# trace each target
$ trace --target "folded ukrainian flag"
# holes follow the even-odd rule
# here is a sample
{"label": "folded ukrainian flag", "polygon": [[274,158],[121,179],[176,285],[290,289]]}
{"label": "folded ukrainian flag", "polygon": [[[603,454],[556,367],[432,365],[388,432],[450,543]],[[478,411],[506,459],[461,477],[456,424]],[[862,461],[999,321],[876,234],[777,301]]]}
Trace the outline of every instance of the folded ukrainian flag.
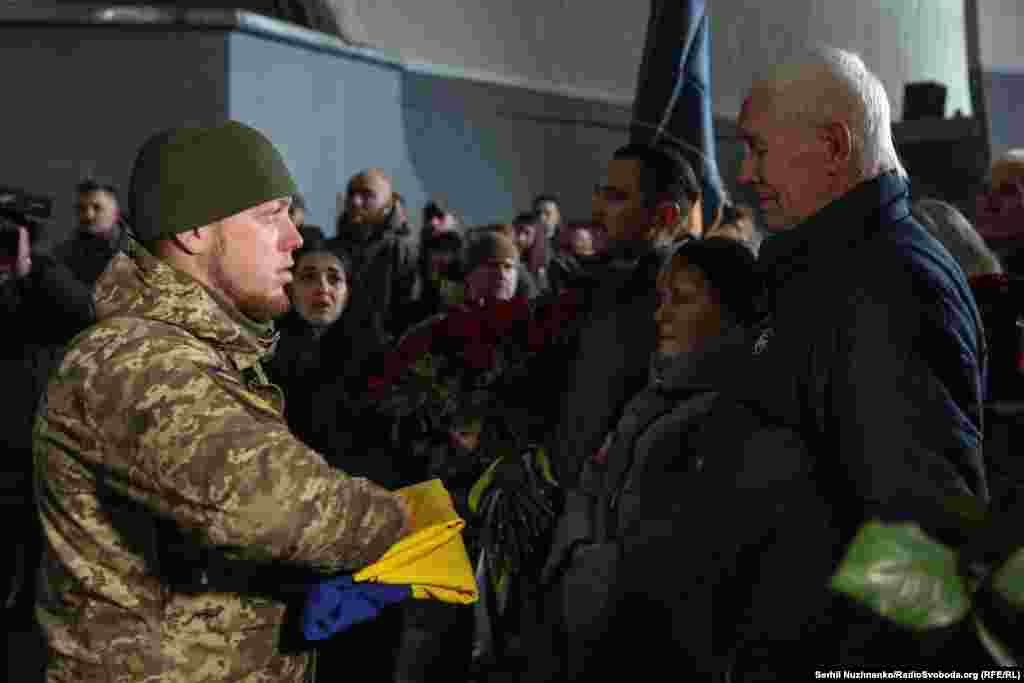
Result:
{"label": "folded ukrainian flag", "polygon": [[413,531],[389,549],[378,561],[354,574],[352,578],[356,582],[373,582],[410,585],[414,598],[470,605],[478,600],[478,588],[461,533],[466,522],[456,514],[451,496],[439,479],[433,479],[395,491],[405,499],[411,508]]}
{"label": "folded ukrainian flag", "polygon": [[409,503],[413,525],[412,532],[393,546],[376,562],[353,575],[335,576],[313,586],[308,594],[303,614],[303,631],[308,640],[324,640],[356,624],[373,619],[386,607],[409,597],[462,604],[475,603],[478,598],[477,586],[461,533],[466,523],[456,514],[451,497],[438,478],[395,491]]}

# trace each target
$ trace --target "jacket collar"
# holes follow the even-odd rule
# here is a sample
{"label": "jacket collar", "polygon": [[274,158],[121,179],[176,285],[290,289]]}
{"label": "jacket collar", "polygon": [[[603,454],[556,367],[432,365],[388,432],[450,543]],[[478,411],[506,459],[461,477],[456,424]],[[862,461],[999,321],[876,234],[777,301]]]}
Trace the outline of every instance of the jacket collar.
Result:
{"label": "jacket collar", "polygon": [[652,383],[656,389],[664,393],[673,393],[698,389],[714,389],[718,387],[735,357],[729,350],[739,348],[748,353],[749,345],[745,343],[749,334],[747,329],[741,325],[735,325],[724,331],[722,337],[704,351],[682,354],[668,363],[662,372],[652,378]]}
{"label": "jacket collar", "polygon": [[98,281],[94,293],[98,320],[118,316],[138,317],[170,324],[183,329],[228,355],[239,370],[247,370],[272,353],[278,338],[272,323],[258,323],[247,318],[225,297],[151,254],[139,244],[131,243],[131,254],[117,253]]}
{"label": "jacket collar", "polygon": [[777,289],[795,275],[807,271],[816,265],[828,267],[837,263],[836,258],[842,258],[843,253],[894,223],[909,216],[909,184],[894,172],[887,172],[873,179],[865,181],[820,210],[795,228],[771,237],[762,246],[760,264],[769,290]]}
{"label": "jacket collar", "polygon": [[120,223],[113,228],[113,233],[111,238],[98,236],[83,227],[79,227],[76,234],[78,245],[86,249],[96,249],[108,252],[112,254],[121,251],[127,251],[128,248],[129,236],[128,232]]}

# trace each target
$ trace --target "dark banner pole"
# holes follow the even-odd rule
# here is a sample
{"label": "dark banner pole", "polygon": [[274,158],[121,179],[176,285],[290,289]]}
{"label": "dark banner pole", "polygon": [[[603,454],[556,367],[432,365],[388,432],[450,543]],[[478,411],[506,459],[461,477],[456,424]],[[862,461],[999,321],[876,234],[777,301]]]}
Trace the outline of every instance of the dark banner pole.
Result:
{"label": "dark banner pole", "polygon": [[682,148],[701,176],[704,192],[704,211],[705,225],[713,225],[723,200],[723,186],[717,164],[710,92],[710,29],[704,0],[652,0],[644,51],[639,73],[630,134],[631,142],[671,142]]}

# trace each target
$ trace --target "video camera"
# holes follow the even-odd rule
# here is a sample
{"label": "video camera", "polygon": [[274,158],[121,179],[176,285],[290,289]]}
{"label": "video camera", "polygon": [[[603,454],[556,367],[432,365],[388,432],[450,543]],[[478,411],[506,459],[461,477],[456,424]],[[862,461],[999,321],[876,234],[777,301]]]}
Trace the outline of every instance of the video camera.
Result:
{"label": "video camera", "polygon": [[13,262],[17,257],[19,235],[16,227],[23,226],[30,231],[52,215],[53,199],[34,195],[23,190],[6,186],[0,186],[0,262]]}

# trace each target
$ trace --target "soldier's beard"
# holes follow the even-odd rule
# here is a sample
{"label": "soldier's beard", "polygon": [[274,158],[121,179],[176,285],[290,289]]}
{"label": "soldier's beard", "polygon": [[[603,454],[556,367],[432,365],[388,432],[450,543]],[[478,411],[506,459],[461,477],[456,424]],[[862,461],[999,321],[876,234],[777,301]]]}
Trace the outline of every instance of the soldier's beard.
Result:
{"label": "soldier's beard", "polygon": [[210,271],[210,283],[223,294],[237,309],[243,316],[255,322],[268,322],[291,310],[291,302],[283,287],[274,292],[261,293],[248,291],[238,282],[239,278],[232,275],[227,265],[227,246],[222,236],[218,231]]}

